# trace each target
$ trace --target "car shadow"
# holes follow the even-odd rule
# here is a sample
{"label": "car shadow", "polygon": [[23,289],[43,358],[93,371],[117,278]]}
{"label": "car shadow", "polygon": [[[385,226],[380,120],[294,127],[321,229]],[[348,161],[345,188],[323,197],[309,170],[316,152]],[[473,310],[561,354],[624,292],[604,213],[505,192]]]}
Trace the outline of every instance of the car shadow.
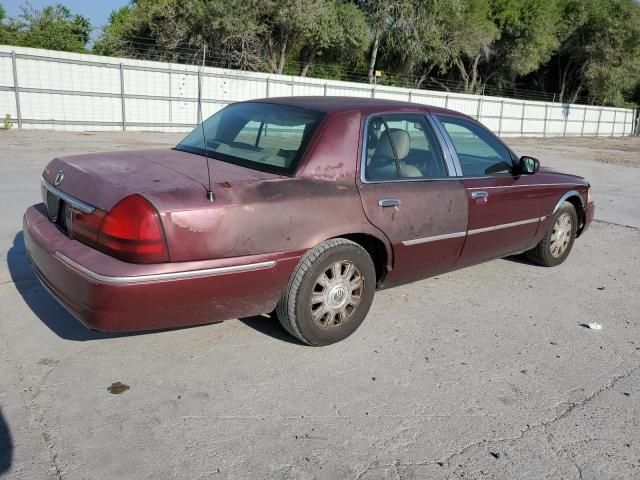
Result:
{"label": "car shadow", "polygon": [[12,464],[13,456],[13,445],[9,429],[0,409],[0,478],[4,473],[8,472]]}
{"label": "car shadow", "polygon": [[195,327],[179,327],[166,329],[135,332],[114,332],[116,333],[94,331],[87,328],[55,300],[47,290],[42,286],[34,273],[26,254],[22,230],[16,234],[12,247],[8,250],[7,259],[8,268],[13,282],[24,301],[38,318],[51,330],[61,338],[76,341],[85,341],[154,334],[168,331],[186,329]]}
{"label": "car shadow", "polygon": [[260,333],[281,341],[297,345],[305,345],[300,341],[291,335],[283,328],[274,313],[269,315],[258,315],[239,319],[241,322]]}
{"label": "car shadow", "polygon": [[534,266],[539,266],[527,259],[524,254],[517,254],[519,255],[514,255],[506,257],[503,257],[503,260],[505,260],[525,265]]}

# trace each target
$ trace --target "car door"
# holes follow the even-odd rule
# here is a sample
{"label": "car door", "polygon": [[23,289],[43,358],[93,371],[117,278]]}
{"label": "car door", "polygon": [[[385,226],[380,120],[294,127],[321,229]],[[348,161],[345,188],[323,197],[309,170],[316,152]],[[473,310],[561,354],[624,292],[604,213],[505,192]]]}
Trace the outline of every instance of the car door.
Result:
{"label": "car door", "polygon": [[492,133],[480,124],[470,119],[449,115],[436,115],[438,124],[449,145],[461,175],[461,180],[466,191],[468,206],[468,229],[466,242],[457,266],[464,266],[495,258],[503,257],[531,247],[540,221],[541,198],[542,192],[535,184],[531,175],[519,175],[514,167],[515,155]]}
{"label": "car door", "polygon": [[442,145],[443,137],[436,129],[430,117],[425,114],[399,113],[372,116],[367,119],[363,128],[362,155],[358,185],[365,213],[369,221],[385,233],[393,247],[393,268],[384,281],[388,285],[409,282],[451,269],[458,259],[464,244],[468,219],[466,191],[461,181],[456,176],[450,153]]}

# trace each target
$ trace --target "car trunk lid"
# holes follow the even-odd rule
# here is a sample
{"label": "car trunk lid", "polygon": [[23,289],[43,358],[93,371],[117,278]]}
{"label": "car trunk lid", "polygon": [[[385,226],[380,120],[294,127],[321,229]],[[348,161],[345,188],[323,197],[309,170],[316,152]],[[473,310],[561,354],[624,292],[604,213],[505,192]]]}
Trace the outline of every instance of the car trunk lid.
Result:
{"label": "car trunk lid", "polygon": [[[203,156],[171,149],[148,150],[98,153],[57,158],[50,162],[43,174],[45,181],[68,195],[102,210],[109,210],[122,198],[135,193],[144,193],[167,190],[202,190],[202,196],[206,194],[208,180],[206,160]],[[213,182],[232,184],[238,182],[278,178],[278,175],[258,171],[212,159],[210,159],[211,173]]]}

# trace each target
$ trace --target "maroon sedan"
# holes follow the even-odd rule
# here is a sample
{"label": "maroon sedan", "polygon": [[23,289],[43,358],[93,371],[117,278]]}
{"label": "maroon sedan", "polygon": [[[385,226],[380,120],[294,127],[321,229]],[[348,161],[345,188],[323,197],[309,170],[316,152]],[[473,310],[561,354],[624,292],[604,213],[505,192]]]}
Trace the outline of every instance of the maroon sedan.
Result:
{"label": "maroon sedan", "polygon": [[473,264],[521,253],[540,265],[556,266],[566,259],[576,238],[587,228],[595,211],[588,184],[583,178],[542,169],[535,158],[516,156],[501,140],[475,120],[457,112],[434,107],[376,99],[318,97],[296,97],[259,100],[232,104],[206,120],[173,149],[92,154],[53,159],[42,175],[43,203],[29,207],[24,217],[24,235],[27,252],[41,281],[71,313],[92,330],[127,331],[202,324],[275,311],[285,329],[308,345],[325,345],[344,339],[358,328],[369,310],[375,290],[414,281]]}

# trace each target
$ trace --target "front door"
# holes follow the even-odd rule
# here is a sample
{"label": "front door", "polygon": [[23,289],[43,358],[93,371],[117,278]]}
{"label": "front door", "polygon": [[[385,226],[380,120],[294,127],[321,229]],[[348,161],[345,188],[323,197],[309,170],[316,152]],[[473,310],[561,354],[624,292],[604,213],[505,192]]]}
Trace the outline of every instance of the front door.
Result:
{"label": "front door", "polygon": [[467,239],[457,267],[464,266],[495,258],[503,257],[529,247],[535,236],[540,220],[541,190],[531,183],[531,176],[514,174],[513,164],[515,159],[508,148],[494,135],[478,123],[469,119],[438,114],[437,118],[448,135],[459,163],[468,204],[468,226]]}
{"label": "front door", "polygon": [[467,228],[468,206],[466,189],[459,179],[449,175],[452,170],[452,157],[445,155],[438,135],[425,115],[415,114],[389,114],[369,118],[365,126],[360,180],[358,184],[365,213],[371,222],[386,234],[393,247],[393,268],[385,280],[386,285],[404,283],[434,275],[451,269],[458,259],[463,247]]}

